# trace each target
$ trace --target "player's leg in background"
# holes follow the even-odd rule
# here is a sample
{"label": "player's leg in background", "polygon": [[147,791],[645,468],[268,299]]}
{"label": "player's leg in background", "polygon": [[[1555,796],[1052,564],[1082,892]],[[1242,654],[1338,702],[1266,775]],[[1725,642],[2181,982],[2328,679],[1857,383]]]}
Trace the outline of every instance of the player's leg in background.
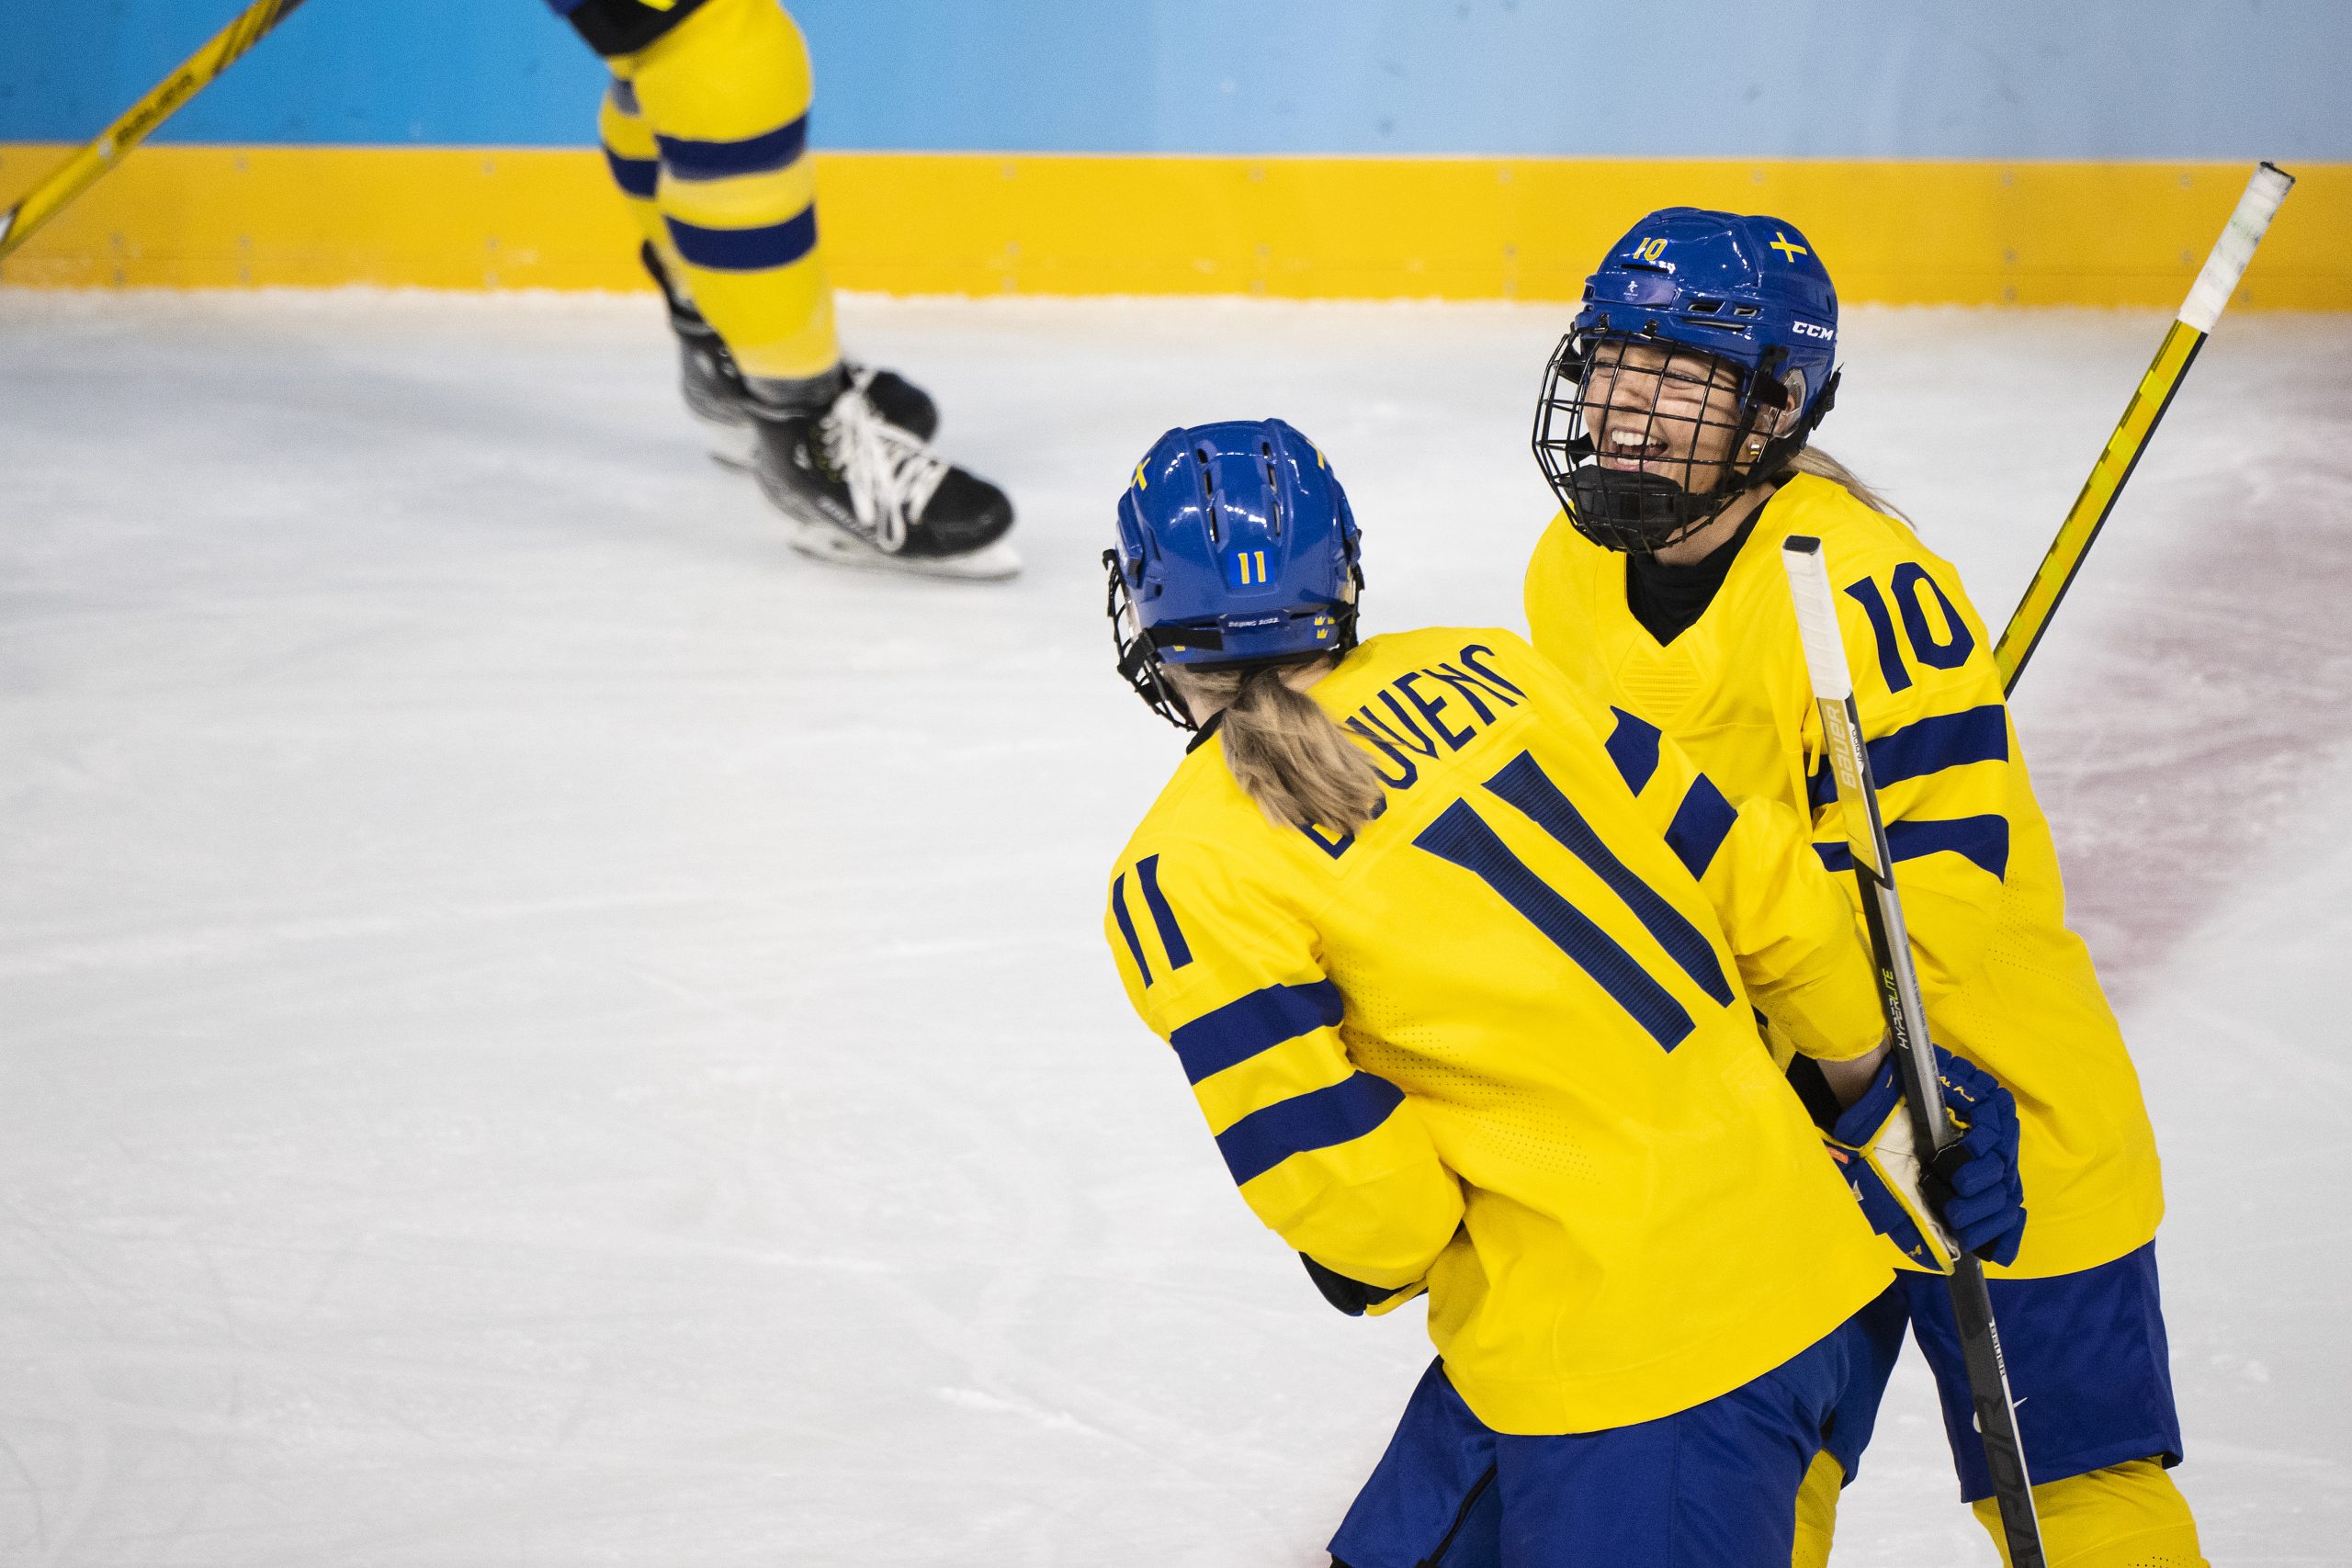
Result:
{"label": "player's leg in background", "polygon": [[831,289],[819,241],[813,173],[806,144],[813,77],[799,29],[773,0],[708,0],[643,50],[609,61],[655,141],[660,169],[653,200],[662,222],[660,254],[677,288],[724,340],[743,374],[775,401],[814,400],[838,392],[841,357]]}
{"label": "player's leg in background", "polygon": [[[2028,1464],[2051,1568],[2205,1568],[2192,1513],[2168,1472],[2183,1450],[2171,1382],[2153,1242],[2106,1264],[2064,1276],[1990,1281]],[[2002,1537],[1988,1473],[1975,1433],[1956,1331],[1939,1277],[1905,1275],[1914,1334],[1935,1373],[1963,1493],[1998,1547]]]}
{"label": "player's leg in background", "polygon": [[622,16],[654,15],[653,28],[605,57],[624,91],[608,96],[606,120],[616,175],[636,207],[644,141],[631,118],[651,134],[658,167],[646,262],[664,288],[684,348],[688,407],[723,433],[718,454],[749,463],[766,494],[793,524],[792,546],[829,562],[970,579],[1008,578],[1020,563],[1002,537],[1012,525],[1012,503],[1000,489],[937,457],[927,446],[938,414],[927,395],[895,374],[844,364],[820,241],[807,128],[814,91],[810,62],[799,29],[775,0],[705,0],[666,23],[639,0],[590,0],[593,6]]}

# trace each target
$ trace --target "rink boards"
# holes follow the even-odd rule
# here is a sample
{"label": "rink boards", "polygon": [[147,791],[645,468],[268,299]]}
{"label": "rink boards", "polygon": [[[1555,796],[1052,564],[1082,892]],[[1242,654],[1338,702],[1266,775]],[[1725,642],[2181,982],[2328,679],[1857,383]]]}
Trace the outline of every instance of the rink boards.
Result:
{"label": "rink boards", "polygon": [[[1900,304],[2175,306],[2243,186],[2249,163],[1579,159],[834,152],[819,154],[821,232],[836,281],[851,288],[898,294],[1255,294],[1292,298],[1573,299],[1592,256],[1644,211],[1669,202],[1774,212],[1799,223],[1825,253],[1849,300]],[[408,286],[442,288],[632,288],[645,286],[632,261],[633,231],[597,152],[575,149],[158,145],[144,148],[0,268],[0,284],[39,287]],[[2352,310],[2352,163],[2298,164],[2299,186],[2235,299],[2236,309]],[[65,144],[0,144],[0,199],[13,199],[66,155]]]}

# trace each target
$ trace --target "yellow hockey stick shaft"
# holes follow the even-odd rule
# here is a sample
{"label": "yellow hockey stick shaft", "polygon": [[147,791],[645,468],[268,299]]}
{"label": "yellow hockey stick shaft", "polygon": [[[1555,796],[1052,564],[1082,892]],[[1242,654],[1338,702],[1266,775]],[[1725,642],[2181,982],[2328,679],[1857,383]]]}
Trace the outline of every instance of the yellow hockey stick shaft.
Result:
{"label": "yellow hockey stick shaft", "polygon": [[5,258],[72,201],[302,4],[302,0],[256,0],[102,132],[0,216],[0,258]]}
{"label": "yellow hockey stick shaft", "polygon": [[2222,310],[2294,178],[2267,162],[2259,164],[2211,255],[1996,646],[1995,656],[2007,691],[2012,692],[2158,424]]}

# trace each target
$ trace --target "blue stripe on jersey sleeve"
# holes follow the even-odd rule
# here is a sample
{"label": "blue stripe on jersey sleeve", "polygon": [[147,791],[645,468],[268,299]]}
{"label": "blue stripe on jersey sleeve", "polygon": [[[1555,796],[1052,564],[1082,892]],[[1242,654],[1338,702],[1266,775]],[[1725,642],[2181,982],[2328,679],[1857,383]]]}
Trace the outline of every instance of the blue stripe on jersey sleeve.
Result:
{"label": "blue stripe on jersey sleeve", "polygon": [[786,167],[802,155],[806,148],[808,126],[805,116],[779,128],[750,138],[727,141],[707,141],[657,135],[662,163],[680,179],[705,180],[770,172]]}
{"label": "blue stripe on jersey sleeve", "polygon": [[1935,773],[1945,769],[1986,761],[2008,761],[2009,753],[2006,711],[2001,704],[1988,704],[1968,710],[1920,719],[1867,744],[1873,782],[1880,786]]}
{"label": "blue stripe on jersey sleeve", "polygon": [[1125,898],[1125,874],[1121,873],[1114,880],[1111,894],[1111,906],[1114,919],[1140,975],[1143,985],[1148,987],[1153,983],[1153,976],[1147,961]]}
{"label": "blue stripe on jersey sleeve", "polygon": [[1679,1003],[1605,932],[1525,864],[1465,800],[1456,800],[1414,840],[1416,845],[1476,874],[1532,924],[1611,997],[1665,1050],[1670,1051],[1696,1027]]}
{"label": "blue stripe on jersey sleeve", "polygon": [[1237,1185],[1246,1184],[1293,1156],[1352,1141],[1383,1124],[1404,1096],[1393,1084],[1373,1074],[1357,1071],[1337,1084],[1272,1104],[1239,1120],[1216,1139]]}
{"label": "blue stripe on jersey sleeve", "polygon": [[1729,1005],[1733,995],[1713,951],[1701,932],[1654,889],[1625,867],[1529,753],[1522,752],[1486,783],[1486,787],[1518,808],[1561,842],[1617,895],[1683,971],[1719,1005]]}
{"label": "blue stripe on jersey sleeve", "polygon": [[1142,859],[1136,864],[1139,887],[1151,914],[1172,970],[1183,967],[1193,962],[1189,945],[1159,884],[1157,874],[1159,856],[1155,854]]}
{"label": "blue stripe on jersey sleeve", "polygon": [[[1993,703],[1958,713],[1926,717],[1867,743],[1873,782],[1880,786],[1934,773],[1945,769],[1981,761],[2010,760],[2005,706]],[[1828,761],[1825,757],[1808,781],[1808,801],[1815,810],[1838,799],[1838,786]]]}
{"label": "blue stripe on jersey sleeve", "polygon": [[[2009,825],[2006,818],[1995,813],[1965,818],[1899,821],[1888,827],[1889,851],[1895,861],[1900,862],[1944,852],[1957,852],[1997,878],[2005,876],[2009,850]],[[1844,840],[1815,842],[1814,847],[1826,866],[1833,872],[1851,870],[1853,863],[1850,848]]]}
{"label": "blue stripe on jersey sleeve", "polygon": [[1170,1038],[1190,1082],[1194,1084],[1283,1043],[1320,1028],[1338,1026],[1343,1016],[1342,998],[1337,986],[1328,979],[1301,986],[1275,985],[1252,992],[1176,1029]]}
{"label": "blue stripe on jersey sleeve", "polygon": [[718,229],[686,223],[675,218],[664,218],[670,235],[680,254],[690,264],[716,271],[755,271],[785,266],[808,254],[818,243],[814,206],[782,222],[745,229]]}
{"label": "blue stripe on jersey sleeve", "polygon": [[1686,794],[1665,836],[1668,843],[1694,878],[1702,877],[1736,821],[1736,812],[1711,780],[1701,773]]}
{"label": "blue stripe on jersey sleeve", "polygon": [[1618,719],[1604,746],[1632,792],[1639,795],[1655,772],[1659,759],[1660,729],[1622,709],[1611,707]]}

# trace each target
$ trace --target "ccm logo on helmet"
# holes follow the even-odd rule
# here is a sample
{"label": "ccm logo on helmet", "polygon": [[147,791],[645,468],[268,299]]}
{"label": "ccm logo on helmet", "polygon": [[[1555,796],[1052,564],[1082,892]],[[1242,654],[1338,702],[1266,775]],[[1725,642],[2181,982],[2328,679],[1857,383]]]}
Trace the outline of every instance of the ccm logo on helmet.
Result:
{"label": "ccm logo on helmet", "polygon": [[1835,334],[1834,329],[1798,320],[1792,321],[1792,329],[1795,335],[1813,337],[1827,340],[1834,340]]}

